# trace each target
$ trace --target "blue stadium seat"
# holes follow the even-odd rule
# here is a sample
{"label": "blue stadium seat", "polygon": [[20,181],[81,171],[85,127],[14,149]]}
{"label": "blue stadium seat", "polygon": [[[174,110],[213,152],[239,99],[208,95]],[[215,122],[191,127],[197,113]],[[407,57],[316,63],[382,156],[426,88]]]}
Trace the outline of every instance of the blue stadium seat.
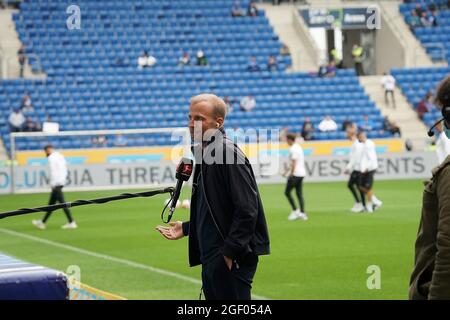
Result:
{"label": "blue stadium seat", "polygon": [[[37,55],[48,76],[46,80],[3,80],[0,86],[0,111],[5,119],[13,106],[19,104],[24,92],[30,92],[38,121],[44,121],[48,115],[60,122],[62,130],[124,129],[129,128],[185,126],[190,96],[203,92],[214,92],[222,96],[230,96],[235,100],[234,111],[229,114],[229,126],[278,128],[287,126],[296,131],[308,115],[316,124],[328,113],[340,124],[348,115],[358,119],[365,113],[381,128],[382,119],[379,111],[360,85],[353,69],[338,70],[335,78],[317,78],[308,73],[285,73],[286,68],[291,64],[291,58],[278,55],[281,44],[261,9],[257,17],[232,18],[229,13],[234,0],[206,1],[183,0],[145,2],[140,0],[99,2],[92,0],[79,0],[77,4],[89,9],[84,13],[82,29],[69,32],[63,28],[65,20],[58,12],[64,10],[66,3],[61,0],[22,1],[19,13],[12,15],[20,38],[27,46],[27,53]],[[210,64],[205,67],[194,66],[180,67],[177,62],[183,52],[188,51],[194,64],[196,52],[204,49]],[[136,65],[138,57],[146,49],[158,59],[156,66],[149,69],[139,70]],[[257,100],[257,107],[250,115],[239,111],[239,100],[250,93]],[[158,145],[169,143],[167,136],[149,140],[141,139],[133,141],[133,145],[151,144]],[[84,138],[61,142],[64,147],[89,147],[91,143]],[[253,54],[264,71],[254,73],[246,71],[247,62]],[[280,71],[270,72],[265,70],[269,55],[276,55]],[[446,32],[427,34],[422,30],[416,34],[430,37],[431,41],[448,39]],[[318,139],[345,139],[343,132],[316,135]],[[436,81],[438,76],[433,70],[423,73],[423,81]],[[407,80],[415,80],[416,73],[407,72],[401,75]],[[7,141],[7,130],[2,130],[3,140]],[[418,88],[414,88],[409,94],[423,92]],[[37,60],[30,59],[33,68],[37,67]],[[21,147],[30,148],[34,146],[22,143]],[[117,64],[119,57],[123,65]],[[242,1],[243,7],[249,2]]]}

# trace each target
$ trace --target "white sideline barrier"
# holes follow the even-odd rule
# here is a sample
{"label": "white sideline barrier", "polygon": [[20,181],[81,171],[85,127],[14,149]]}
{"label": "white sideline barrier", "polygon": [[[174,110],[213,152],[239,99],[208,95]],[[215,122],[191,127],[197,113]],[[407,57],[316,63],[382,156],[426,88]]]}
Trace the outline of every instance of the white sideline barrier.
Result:
{"label": "white sideline barrier", "polygon": [[[170,161],[150,161],[143,163],[73,165],[69,166],[69,183],[65,189],[69,191],[144,188],[151,188],[174,185],[175,181],[174,175],[175,165]],[[402,179],[426,179],[431,177],[431,171],[437,164],[437,155],[433,152],[404,152],[406,153],[379,154],[379,169],[376,176],[377,180]],[[347,161],[347,156],[306,156],[306,163],[307,176],[304,180],[310,182],[343,181],[349,178],[344,172]],[[16,170],[16,193],[43,192],[48,192],[48,169],[44,166],[18,166]],[[285,157],[281,156],[271,161],[267,159],[265,163],[255,163],[253,167],[259,183],[281,183],[286,180],[280,175],[289,160]],[[10,167],[0,167],[0,194],[10,193],[11,189]]]}

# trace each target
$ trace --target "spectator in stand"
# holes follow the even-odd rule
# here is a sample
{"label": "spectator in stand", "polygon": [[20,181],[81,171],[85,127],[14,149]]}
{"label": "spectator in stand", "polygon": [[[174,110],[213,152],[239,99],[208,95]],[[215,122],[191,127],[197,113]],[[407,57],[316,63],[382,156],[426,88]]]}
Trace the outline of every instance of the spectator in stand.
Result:
{"label": "spectator in stand", "polygon": [[238,0],[235,0],[231,10],[231,15],[234,17],[238,17],[245,16],[245,13],[243,9],[241,8],[240,3]]}
{"label": "spectator in stand", "polygon": [[179,59],[179,66],[189,66],[191,63],[190,56],[186,51],[184,54],[183,52],[183,56]]}
{"label": "spectator in stand", "polygon": [[321,64],[319,67],[317,74],[318,77],[325,77],[327,73],[327,66],[325,64]]}
{"label": "spectator in stand", "polygon": [[325,132],[335,131],[339,128],[338,127],[336,123],[332,118],[331,116],[325,116],[325,118],[319,123],[318,128],[320,131]]}
{"label": "spectator in stand", "polygon": [[290,54],[290,50],[289,47],[285,44],[283,43],[281,48],[280,50],[280,54],[283,56],[290,56],[291,52]]}
{"label": "spectator in stand", "polygon": [[208,64],[208,62],[207,58],[202,50],[199,50],[197,53],[197,65],[200,66],[207,66]]}
{"label": "spectator in stand", "polygon": [[127,140],[122,134],[118,134],[115,139],[114,142],[114,146],[117,147],[125,147],[127,144]]}
{"label": "spectator in stand", "polygon": [[95,137],[92,140],[92,146],[95,148],[107,147],[107,138],[103,135],[99,135],[101,136]]}
{"label": "spectator in stand", "polygon": [[421,5],[421,4],[418,3],[417,5],[416,3],[415,12],[418,17],[422,17],[422,13],[425,12]]}
{"label": "spectator in stand", "polygon": [[267,66],[269,72],[270,71],[278,71],[278,63],[275,56],[271,55],[269,58]]}
{"label": "spectator in stand", "polygon": [[32,102],[28,92],[25,92],[25,93],[22,99],[22,103],[21,107],[23,108],[27,107],[32,106]]}
{"label": "spectator in stand", "polygon": [[384,93],[385,103],[388,107],[389,105],[388,96],[390,94],[393,105],[394,110],[396,106],[394,93],[396,80],[395,79],[392,75],[388,74],[385,71],[381,80],[381,83],[384,89]]}
{"label": "spectator in stand", "polygon": [[153,56],[149,56],[147,51],[144,51],[142,55],[138,58],[138,68],[141,69],[151,67],[155,65],[157,61],[157,59]]}
{"label": "spectator in stand", "polygon": [[23,78],[24,76],[24,70],[27,57],[26,58],[25,50],[25,46],[23,45],[22,44],[17,53],[18,55],[18,59],[20,67],[20,77]]}
{"label": "spectator in stand", "polygon": [[140,69],[148,67],[147,66],[147,62],[148,54],[145,50],[142,55],[138,57],[138,61],[137,59],[138,64],[138,68]]}
{"label": "spectator in stand", "polygon": [[34,114],[34,109],[32,105],[31,99],[27,92],[26,92],[22,99],[21,108],[23,113],[25,117],[30,116]]}
{"label": "spectator in stand", "polygon": [[26,132],[36,132],[41,131],[41,127],[39,123],[38,122],[34,122],[31,117],[28,117],[26,120],[26,122],[23,131]]}
{"label": "spectator in stand", "polygon": [[25,117],[21,111],[20,108],[16,108],[10,115],[8,119],[9,124],[11,133],[12,132],[21,132],[26,121]]}
{"label": "spectator in stand", "polygon": [[310,118],[308,117],[306,117],[302,127],[301,135],[305,141],[309,141],[314,139],[314,130],[315,130]]}
{"label": "spectator in stand", "polygon": [[428,109],[426,103],[426,98],[423,98],[418,104],[416,109],[418,116],[422,121],[423,119],[425,114],[431,111],[429,110]]}
{"label": "spectator in stand", "polygon": [[247,13],[248,17],[249,16],[255,17],[258,16],[258,10],[256,6],[256,3],[253,1],[251,1],[248,6]]}
{"label": "spectator in stand", "polygon": [[364,131],[368,132],[373,131],[375,126],[374,122],[370,120],[368,115],[364,115],[362,120],[359,122],[358,123],[358,129]]}
{"label": "spectator in stand", "polygon": [[432,27],[437,27],[438,25],[437,17],[437,13],[436,11],[432,11],[430,16],[429,19],[430,22]]}
{"label": "spectator in stand", "polygon": [[432,27],[433,23],[428,16],[426,12],[422,12],[422,14],[420,20],[423,27]]}
{"label": "spectator in stand", "polygon": [[407,22],[409,26],[411,31],[415,30],[414,29],[414,28],[421,27],[422,25],[420,18],[417,14],[415,10],[412,10],[411,13],[410,17],[407,20]]}
{"label": "spectator in stand", "polygon": [[225,96],[224,99],[224,101],[226,105],[227,109],[227,113],[229,113],[233,111],[234,109],[233,105],[235,102],[236,101],[229,96]]}
{"label": "spectator in stand", "polygon": [[257,62],[257,60],[255,56],[251,56],[249,62],[247,66],[247,71],[253,72],[257,72],[260,71],[260,68]]}
{"label": "spectator in stand", "polygon": [[336,62],[333,60],[331,60],[327,66],[326,68],[326,72],[325,76],[328,77],[334,77],[336,74],[337,69],[336,66]]}
{"label": "spectator in stand", "polygon": [[35,128],[38,132],[42,131],[42,124],[38,121],[34,121]]}
{"label": "spectator in stand", "polygon": [[252,110],[256,107],[256,102],[255,98],[251,95],[249,95],[241,99],[240,104],[241,110],[248,112]]}
{"label": "spectator in stand", "polygon": [[401,131],[399,127],[393,122],[392,122],[387,118],[389,117],[384,117],[383,126],[383,130],[386,131],[390,132],[392,134],[396,137],[398,138],[401,137]]}

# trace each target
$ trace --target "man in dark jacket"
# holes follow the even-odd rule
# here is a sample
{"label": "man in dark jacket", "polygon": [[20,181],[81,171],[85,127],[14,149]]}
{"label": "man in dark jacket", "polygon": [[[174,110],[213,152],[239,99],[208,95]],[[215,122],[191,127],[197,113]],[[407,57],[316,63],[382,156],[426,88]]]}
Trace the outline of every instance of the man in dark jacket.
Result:
{"label": "man in dark jacket", "polygon": [[[426,183],[423,198],[422,216],[415,246],[415,264],[413,272],[411,276],[409,295],[409,299],[450,299],[450,156],[448,156],[444,162],[433,170],[432,174],[432,179]],[[446,107],[450,109],[450,77],[447,77],[440,85],[437,91],[436,100],[437,105],[442,108]],[[445,126],[446,126],[446,135],[450,137],[450,117],[446,116]]]}
{"label": "man in dark jacket", "polygon": [[223,100],[213,94],[202,94],[192,98],[189,113],[189,127],[194,144],[193,149],[196,164],[193,180],[193,188],[191,202],[190,221],[170,223],[170,227],[156,227],[166,239],[175,240],[189,235],[189,260],[190,266],[202,265],[202,283],[206,299],[251,299],[251,286],[258,262],[258,255],[269,255],[269,237],[263,208],[252,167],[242,151],[231,141],[225,137],[223,127],[226,115],[226,106]]}

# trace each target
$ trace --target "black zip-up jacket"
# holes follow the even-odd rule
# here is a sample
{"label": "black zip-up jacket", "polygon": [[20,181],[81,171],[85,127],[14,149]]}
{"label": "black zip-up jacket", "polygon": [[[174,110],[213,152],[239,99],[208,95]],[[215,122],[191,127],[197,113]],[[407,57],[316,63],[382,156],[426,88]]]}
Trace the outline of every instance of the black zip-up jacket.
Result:
{"label": "black zip-up jacket", "polygon": [[[266,255],[270,253],[269,236],[262,203],[251,164],[239,147],[230,140],[224,137],[223,130],[217,130],[211,141],[201,150],[195,150],[196,160],[194,175],[195,182],[201,171],[206,202],[215,224],[224,242],[220,253],[238,262],[251,252],[257,255]],[[191,267],[201,264],[197,235],[195,228],[196,196],[191,197],[190,221],[183,222],[183,232],[185,236],[189,235],[189,263]],[[223,154],[223,162],[206,160],[208,154],[214,156],[217,152]],[[226,157],[231,155],[235,156],[233,164],[225,164]],[[202,150],[204,156],[202,163],[201,158]]]}

